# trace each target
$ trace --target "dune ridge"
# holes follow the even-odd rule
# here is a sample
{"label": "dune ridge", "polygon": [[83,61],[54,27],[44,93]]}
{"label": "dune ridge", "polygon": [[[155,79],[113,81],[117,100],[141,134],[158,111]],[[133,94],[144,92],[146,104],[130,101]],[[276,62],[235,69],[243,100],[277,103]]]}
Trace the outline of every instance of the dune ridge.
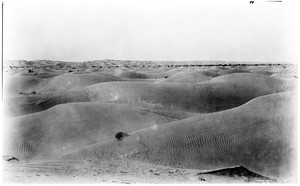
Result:
{"label": "dune ridge", "polygon": [[45,110],[59,104],[74,102],[93,102],[122,103],[137,106],[165,109],[178,110],[183,110],[200,113],[207,113],[230,109],[243,104],[256,97],[269,94],[294,90],[296,86],[295,83],[259,74],[246,74],[241,73],[226,75],[211,79],[210,81],[196,84],[178,83],[168,83],[138,82],[104,82],[99,84],[95,84],[80,91],[70,91],[47,93],[37,95],[23,96],[16,96],[9,99],[7,111],[7,115],[11,115],[18,116],[28,114]]}
{"label": "dune ridge", "polygon": [[13,115],[17,116],[42,111],[58,104],[73,102],[98,102],[121,103],[138,106],[176,110],[183,110],[200,113],[207,113],[230,109],[243,104],[256,97],[269,94],[294,90],[296,87],[295,83],[268,76],[257,74],[238,73],[226,75],[211,79],[210,81],[196,84],[180,83],[164,83],[142,82],[133,81],[131,82],[126,81],[122,82],[104,82],[99,84],[95,84],[80,91],[70,91],[47,93],[37,95],[23,96],[15,96],[8,100],[7,108],[8,115]]}
{"label": "dune ridge", "polygon": [[44,78],[32,76],[14,76],[8,79],[6,85],[7,83],[7,94],[17,94],[20,92],[33,92],[33,91],[41,93],[47,92],[62,91],[82,90],[82,89],[91,85],[103,82],[112,81],[122,81],[120,78],[109,75],[101,74],[76,74],[73,73],[69,74],[64,74],[60,75],[50,78]]}
{"label": "dune ridge", "polygon": [[44,87],[38,90],[40,92],[63,91],[68,90],[80,90],[91,85],[103,82],[112,81],[121,81],[121,79],[119,78],[107,75],[97,74],[62,74],[64,75],[57,76],[51,79],[51,81]]}

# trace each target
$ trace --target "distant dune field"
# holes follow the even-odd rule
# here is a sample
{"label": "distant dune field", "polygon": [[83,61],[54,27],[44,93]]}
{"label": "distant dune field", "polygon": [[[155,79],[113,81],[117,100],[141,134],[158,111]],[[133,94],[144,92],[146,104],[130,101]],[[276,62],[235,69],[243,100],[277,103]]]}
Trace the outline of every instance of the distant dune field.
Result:
{"label": "distant dune field", "polygon": [[[164,65],[157,63],[144,62],[100,61],[80,63],[41,61],[32,62],[22,61],[14,61],[14,66],[5,67],[4,82],[4,155],[9,168],[6,173],[19,174],[21,170],[31,170],[33,164],[46,168],[46,164],[56,162],[55,167],[61,168],[70,161],[77,172],[87,165],[91,168],[116,161],[125,162],[130,173],[138,177],[139,173],[134,167],[138,164],[142,164],[143,169],[151,173],[148,177],[157,176],[158,180],[168,179],[171,173],[164,175],[149,170],[163,166],[165,170],[169,169],[204,172],[242,166],[264,177],[283,182],[294,182],[296,175],[296,117],[297,71],[294,65],[221,65]],[[197,184],[202,179],[194,175],[189,175],[183,178]],[[39,169],[35,169],[36,174],[47,175]],[[230,178],[224,177],[212,177],[218,181]],[[61,180],[64,178],[55,173],[55,180]],[[108,169],[100,175],[112,175]],[[24,175],[25,180],[31,179],[29,175]],[[121,166],[115,165],[115,170],[119,170]],[[240,175],[230,179],[240,179]],[[54,167],[48,167],[53,173]],[[64,173],[67,178],[70,173]],[[123,135],[119,139],[117,134]],[[81,172],[79,176],[85,176]]]}

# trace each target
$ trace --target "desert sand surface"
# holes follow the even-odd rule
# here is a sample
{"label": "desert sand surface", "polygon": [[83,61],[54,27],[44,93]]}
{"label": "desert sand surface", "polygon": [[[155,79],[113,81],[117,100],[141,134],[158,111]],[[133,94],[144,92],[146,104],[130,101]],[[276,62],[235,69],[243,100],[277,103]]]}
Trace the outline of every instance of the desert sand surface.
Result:
{"label": "desert sand surface", "polygon": [[4,183],[191,183],[293,183],[297,182],[296,163],[297,152],[296,135],[297,65],[289,64],[267,64],[208,62],[173,63],[167,62],[103,60],[83,62],[67,62],[44,60],[34,61],[17,60],[6,62],[4,66],[4,86],[3,161]]}

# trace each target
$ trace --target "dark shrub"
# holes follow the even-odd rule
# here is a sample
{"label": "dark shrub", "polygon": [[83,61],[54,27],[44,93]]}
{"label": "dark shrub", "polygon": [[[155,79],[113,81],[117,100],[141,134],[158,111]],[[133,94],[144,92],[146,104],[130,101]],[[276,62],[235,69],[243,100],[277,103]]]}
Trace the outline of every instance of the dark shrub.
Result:
{"label": "dark shrub", "polygon": [[129,136],[128,133],[120,132],[118,132],[115,136],[116,139],[119,140],[123,140],[124,137]]}

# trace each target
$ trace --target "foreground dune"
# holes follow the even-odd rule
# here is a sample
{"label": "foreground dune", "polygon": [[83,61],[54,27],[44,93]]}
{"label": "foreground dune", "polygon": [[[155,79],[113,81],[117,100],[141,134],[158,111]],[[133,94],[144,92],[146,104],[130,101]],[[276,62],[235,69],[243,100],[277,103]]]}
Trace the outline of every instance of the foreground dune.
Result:
{"label": "foreground dune", "polygon": [[[294,176],[294,166],[296,154],[296,129],[296,111],[294,103],[296,93],[286,92],[258,97],[243,105],[229,110],[218,112],[193,116],[187,113],[160,111],[151,109],[133,108],[123,106],[98,103],[75,103],[58,105],[46,111],[14,118],[6,121],[7,132],[4,151],[6,155],[16,157],[20,160],[33,161],[48,161],[52,159],[58,159],[65,155],[64,160],[89,160],[102,161],[121,160],[140,161],[153,164],[181,168],[196,169],[204,171],[213,170],[242,165],[252,171],[268,177],[279,179],[287,179]],[[118,142],[114,137],[115,132],[123,130],[131,135]]]}
{"label": "foreground dune", "polygon": [[58,105],[48,110],[34,114],[18,117],[5,121],[8,128],[5,130],[10,134],[6,137],[8,142],[5,153],[18,158],[20,160],[29,160],[34,157],[38,156],[45,160],[56,159],[79,148],[98,142],[114,139],[117,132],[131,132],[155,125],[159,125],[180,119],[186,118],[193,115],[188,113],[138,108],[132,108],[120,105],[115,105],[99,103],[71,103]]}
{"label": "foreground dune", "polygon": [[292,175],[294,170],[292,166],[295,160],[295,130],[296,114],[292,99],[295,95],[289,92],[259,97],[239,107],[230,110],[197,116],[190,118],[130,133],[130,136],[119,142],[114,140],[97,144],[84,148],[65,157],[67,159],[101,159],[105,160],[120,159],[130,159],[148,162],[175,167],[188,168],[194,168],[202,170],[211,170],[241,165],[255,172],[269,177],[282,178]]}

